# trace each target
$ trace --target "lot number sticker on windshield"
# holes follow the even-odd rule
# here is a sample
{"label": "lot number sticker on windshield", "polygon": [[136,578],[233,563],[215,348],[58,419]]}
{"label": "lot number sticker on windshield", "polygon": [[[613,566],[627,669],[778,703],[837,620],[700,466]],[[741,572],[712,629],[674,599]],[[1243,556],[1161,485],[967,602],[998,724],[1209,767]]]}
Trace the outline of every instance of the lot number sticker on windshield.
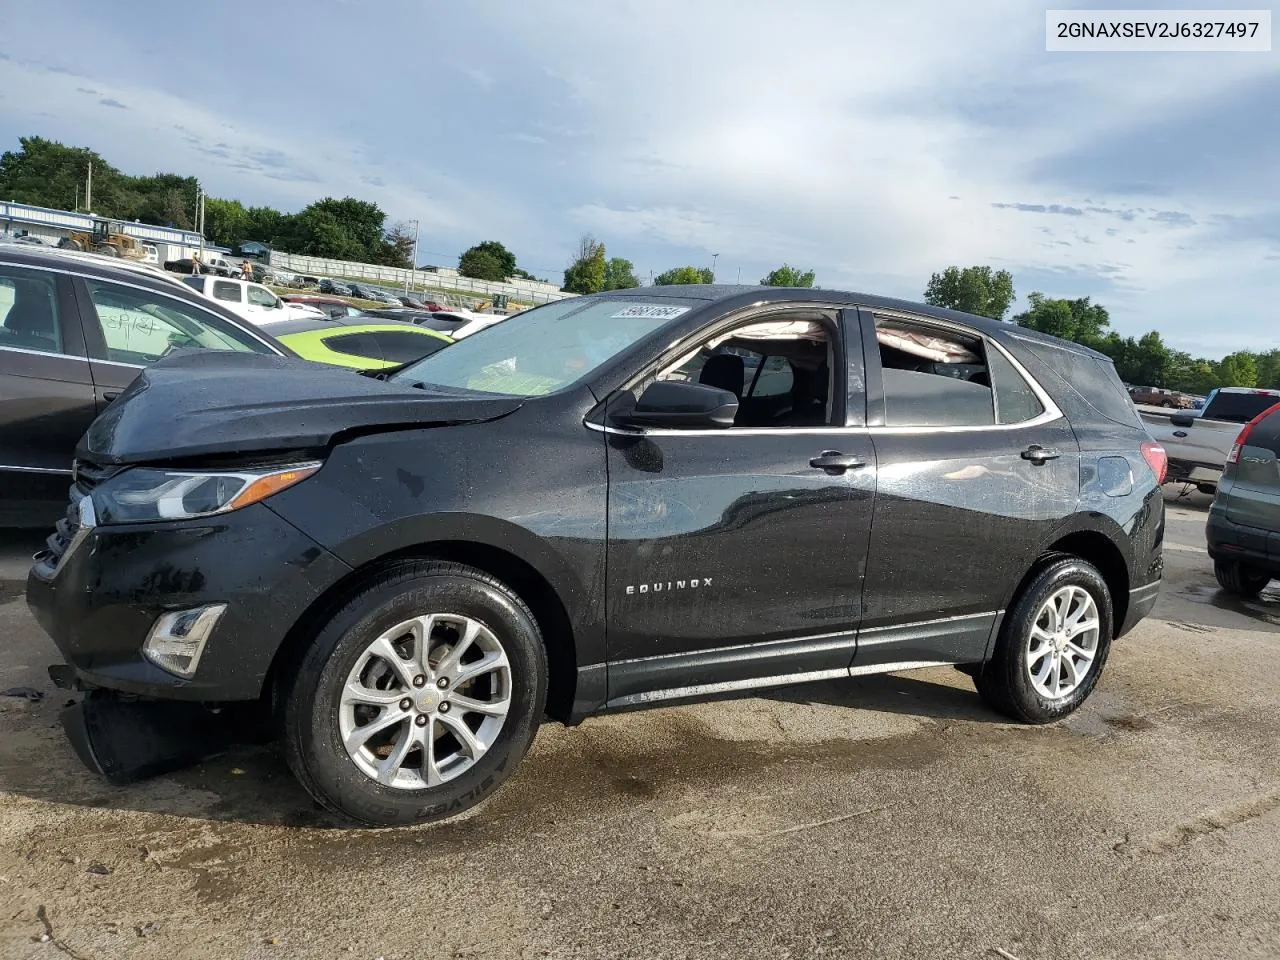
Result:
{"label": "lot number sticker on windshield", "polygon": [[633,305],[611,315],[611,318],[642,318],[671,320],[690,310],[687,306]]}

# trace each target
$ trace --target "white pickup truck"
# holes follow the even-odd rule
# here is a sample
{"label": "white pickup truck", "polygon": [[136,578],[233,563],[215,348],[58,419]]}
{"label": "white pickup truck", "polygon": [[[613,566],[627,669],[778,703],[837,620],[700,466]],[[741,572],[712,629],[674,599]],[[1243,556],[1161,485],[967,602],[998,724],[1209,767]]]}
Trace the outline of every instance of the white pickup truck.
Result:
{"label": "white pickup truck", "polygon": [[1232,448],[1244,425],[1261,413],[1280,402],[1280,391],[1227,387],[1211,391],[1201,410],[1180,411],[1139,406],[1139,412],[1151,436],[1165,448],[1168,458],[1168,481],[1191,483],[1204,493],[1214,493]]}
{"label": "white pickup truck", "polygon": [[323,318],[324,314],[316,308],[302,304],[283,301],[268,289],[260,284],[236,279],[205,275],[183,277],[182,282],[254,324],[264,326],[278,321]]}

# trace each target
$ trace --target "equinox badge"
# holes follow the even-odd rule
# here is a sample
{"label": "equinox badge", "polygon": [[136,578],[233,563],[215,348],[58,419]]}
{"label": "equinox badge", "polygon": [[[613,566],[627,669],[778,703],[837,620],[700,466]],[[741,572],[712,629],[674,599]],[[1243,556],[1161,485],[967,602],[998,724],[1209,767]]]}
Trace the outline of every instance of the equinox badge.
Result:
{"label": "equinox badge", "polygon": [[708,577],[698,579],[682,580],[648,583],[627,586],[625,591],[627,595],[654,593],[679,590],[704,588],[712,585],[712,579]]}

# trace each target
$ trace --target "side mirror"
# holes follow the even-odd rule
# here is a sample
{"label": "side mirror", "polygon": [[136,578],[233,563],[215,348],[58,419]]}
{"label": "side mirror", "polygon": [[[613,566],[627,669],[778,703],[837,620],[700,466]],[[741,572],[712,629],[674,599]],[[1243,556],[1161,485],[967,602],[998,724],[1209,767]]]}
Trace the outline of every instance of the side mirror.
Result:
{"label": "side mirror", "polygon": [[638,399],[633,409],[620,414],[616,419],[627,425],[682,428],[727,428],[732,426],[739,406],[738,398],[731,392],[702,384],[680,381],[658,381],[651,384]]}
{"label": "side mirror", "polygon": [[1195,418],[1187,414],[1181,413],[1170,416],[1170,425],[1183,428],[1193,427]]}

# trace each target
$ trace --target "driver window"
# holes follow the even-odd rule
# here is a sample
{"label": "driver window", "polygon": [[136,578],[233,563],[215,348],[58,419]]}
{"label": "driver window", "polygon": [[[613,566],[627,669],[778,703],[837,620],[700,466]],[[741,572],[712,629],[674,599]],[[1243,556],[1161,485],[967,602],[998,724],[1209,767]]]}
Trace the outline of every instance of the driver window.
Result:
{"label": "driver window", "polygon": [[107,361],[140,365],[156,361],[174,349],[209,349],[264,353],[272,352],[267,345],[217,318],[184,303],[148,291],[99,282],[88,282],[89,293],[105,343]]}
{"label": "driver window", "polygon": [[817,427],[831,424],[839,413],[832,402],[833,354],[832,325],[811,316],[801,319],[789,314],[774,319],[756,320],[711,339],[657,376],[658,380],[685,380],[728,390],[740,399],[734,427],[767,428]]}
{"label": "driver window", "polygon": [[276,308],[279,304],[277,298],[269,291],[264,288],[250,284],[247,287],[247,294],[249,302],[253,305],[270,308]]}

